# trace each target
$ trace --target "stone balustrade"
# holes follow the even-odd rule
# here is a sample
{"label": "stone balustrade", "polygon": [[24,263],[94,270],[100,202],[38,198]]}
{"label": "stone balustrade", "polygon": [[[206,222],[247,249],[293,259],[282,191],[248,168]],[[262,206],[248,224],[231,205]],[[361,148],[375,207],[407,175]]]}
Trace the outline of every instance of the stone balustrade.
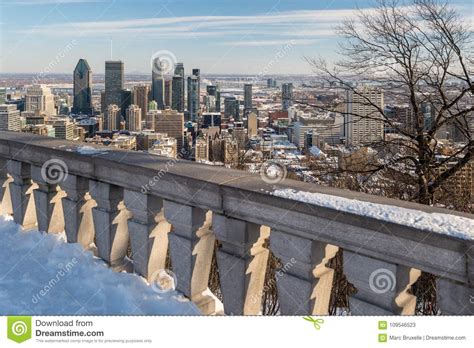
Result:
{"label": "stone balustrade", "polygon": [[[474,314],[474,251],[472,239],[455,237],[361,215],[272,195],[275,188],[288,188],[299,191],[320,193],[429,213],[439,213],[473,219],[473,215],[289,180],[276,185],[267,184],[259,176],[240,171],[126,151],[93,146],[98,151],[79,151],[84,144],[21,133],[0,132],[0,196],[3,214],[12,214],[15,221],[26,228],[35,227],[50,234],[65,231],[68,243],[78,243],[93,252],[116,270],[133,271],[151,281],[169,262],[176,277],[176,288],[190,299],[206,314],[224,313],[238,315],[253,315],[261,313],[262,296],[266,280],[265,276],[270,252],[278,259],[281,267],[275,274],[281,315],[327,314],[333,284],[334,270],[327,265],[340,249],[343,253],[343,271],[347,279],[358,290],[349,298],[351,315],[414,314],[416,299],[409,289],[424,270],[437,276],[437,295],[441,314],[461,315]],[[223,301],[219,302],[207,287],[216,243],[216,258]],[[465,232],[473,228],[473,223],[461,227]]]}

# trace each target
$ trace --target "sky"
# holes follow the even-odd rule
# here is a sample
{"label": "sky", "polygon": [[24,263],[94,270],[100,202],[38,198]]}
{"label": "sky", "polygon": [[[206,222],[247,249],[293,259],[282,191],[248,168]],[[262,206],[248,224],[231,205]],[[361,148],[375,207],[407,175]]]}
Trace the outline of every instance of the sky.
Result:
{"label": "sky", "polygon": [[[157,56],[171,62],[183,62],[187,73],[193,68],[200,68],[203,74],[308,74],[312,70],[304,58],[321,56],[336,60],[338,38],[334,29],[343,19],[354,15],[355,8],[370,8],[374,3],[369,0],[156,0],[0,0],[0,73],[67,73],[72,72],[79,58],[86,58],[94,73],[103,73],[105,59],[124,60],[126,73],[146,73],[151,71],[151,58]],[[474,0],[452,0],[453,4],[463,9],[463,15],[474,16]]]}

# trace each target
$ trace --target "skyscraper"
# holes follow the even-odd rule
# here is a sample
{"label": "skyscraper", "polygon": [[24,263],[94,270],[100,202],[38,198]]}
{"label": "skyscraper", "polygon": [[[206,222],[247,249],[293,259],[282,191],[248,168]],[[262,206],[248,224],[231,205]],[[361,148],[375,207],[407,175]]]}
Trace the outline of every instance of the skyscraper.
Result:
{"label": "skyscraper", "polygon": [[233,117],[236,121],[239,121],[240,119],[239,104],[238,99],[237,101],[235,97],[226,97],[224,100],[224,116],[227,118]]}
{"label": "skyscraper", "polygon": [[172,80],[166,80],[165,83],[164,102],[165,106],[170,107],[172,106]]}
{"label": "skyscraper", "polygon": [[184,114],[180,112],[173,110],[163,110],[160,112],[155,114],[155,132],[162,133],[166,133],[170,137],[175,138],[177,142],[177,150],[180,151],[183,146],[184,138],[183,140],[184,128]]}
{"label": "skyscraper", "polygon": [[122,61],[105,61],[105,102],[104,109],[108,111],[108,106],[113,104],[117,106],[121,104],[121,92],[123,88],[124,84],[124,65]]}
{"label": "skyscraper", "polygon": [[74,96],[72,112],[75,113],[81,113],[91,115],[93,111],[91,95],[92,95],[92,71],[86,59],[79,59],[74,71],[73,78],[73,92]]}
{"label": "skyscraper", "polygon": [[148,110],[148,98],[149,92],[150,90],[148,85],[139,85],[134,87],[133,92],[133,104],[138,105],[138,106],[141,110],[142,114],[142,119],[146,119],[146,114]]}
{"label": "skyscraper", "polygon": [[165,104],[164,101],[164,91],[165,87],[164,83],[164,76],[158,56],[153,63],[152,75],[151,98],[153,100],[158,104],[158,109],[164,109]]}
{"label": "skyscraper", "polygon": [[187,84],[188,91],[187,108],[190,115],[190,118],[193,122],[197,119],[199,111],[200,106],[199,99],[199,81],[198,76],[194,75],[188,77],[188,86]]}
{"label": "skyscraper", "polygon": [[107,109],[104,115],[103,129],[108,131],[119,130],[120,128],[120,120],[121,122],[120,110],[117,105],[113,104],[110,104],[107,108]]}
{"label": "skyscraper", "polygon": [[172,88],[172,103],[171,108],[179,112],[183,112],[184,110],[184,90],[183,77],[179,75],[175,75],[174,77],[173,75]]}
{"label": "skyscraper", "polygon": [[282,85],[282,110],[284,111],[288,111],[289,107],[293,105],[294,94],[293,96],[293,84],[291,83],[286,83]]}
{"label": "skyscraper", "polygon": [[0,107],[0,130],[17,131],[21,131],[20,116],[20,111],[18,110],[16,105],[12,105],[2,104]]}
{"label": "skyscraper", "polygon": [[129,89],[123,89],[121,92],[121,102],[119,106],[120,108],[122,117],[126,120],[126,111],[128,108],[132,103],[132,91]]}
{"label": "skyscraper", "polygon": [[245,109],[249,109],[253,107],[252,94],[252,84],[245,84],[244,87],[244,107]]}
{"label": "skyscraper", "polygon": [[377,108],[384,109],[384,102],[383,91],[379,89],[370,87],[364,87],[355,93],[351,90],[347,90],[346,111],[344,126],[344,130],[346,138],[346,145],[351,146],[383,140],[384,124],[382,121],[382,115]]}
{"label": "skyscraper", "polygon": [[[182,102],[181,100],[180,105],[182,105],[182,111],[184,111],[185,99],[185,75],[184,64],[182,63],[177,63],[175,66],[174,76],[181,76],[182,80],[181,81],[182,86],[181,87],[182,92],[181,96]],[[173,77],[173,91],[175,87],[174,79]]]}
{"label": "skyscraper", "polygon": [[54,97],[49,88],[43,85],[34,85],[27,88],[25,99],[25,111],[30,112],[41,114],[45,114],[49,116],[55,115],[56,113],[54,102]]}
{"label": "skyscraper", "polygon": [[141,131],[142,127],[142,111],[138,105],[131,104],[128,108],[126,112],[127,118],[126,116],[127,123],[126,121],[126,126],[127,130],[132,131]]}

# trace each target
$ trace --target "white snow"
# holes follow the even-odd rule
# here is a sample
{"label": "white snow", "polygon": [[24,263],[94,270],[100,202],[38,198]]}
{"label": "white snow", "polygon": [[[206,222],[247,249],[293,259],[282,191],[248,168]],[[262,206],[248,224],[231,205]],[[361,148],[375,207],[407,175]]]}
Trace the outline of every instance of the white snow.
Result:
{"label": "white snow", "polygon": [[7,216],[0,218],[0,309],[0,315],[153,315],[196,315],[200,312],[193,304],[174,291],[164,292],[156,292],[142,277],[132,274],[115,272],[108,268],[104,262],[93,256],[91,252],[86,251],[78,244],[68,244],[64,242],[64,235],[46,234],[34,230],[24,231]]}
{"label": "white snow", "polygon": [[93,155],[102,154],[106,153],[108,149],[98,149],[91,146],[79,146],[78,148],[77,146],[76,152],[77,152],[84,155]]}
{"label": "white snow", "polygon": [[271,193],[276,196],[306,203],[313,204],[320,206],[364,216],[429,231],[448,235],[463,239],[470,240],[474,239],[474,220],[467,218],[453,215],[438,213],[428,213],[417,210],[362,201],[324,194],[300,191],[296,191],[291,189],[279,189]]}

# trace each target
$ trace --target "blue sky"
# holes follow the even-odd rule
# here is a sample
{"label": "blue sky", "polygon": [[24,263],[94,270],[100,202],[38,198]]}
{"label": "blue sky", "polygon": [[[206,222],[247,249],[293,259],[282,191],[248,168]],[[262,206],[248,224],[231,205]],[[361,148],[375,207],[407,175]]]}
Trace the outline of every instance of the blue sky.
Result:
{"label": "blue sky", "polygon": [[[267,72],[272,74],[309,73],[310,69],[303,57],[321,55],[333,58],[337,47],[337,39],[333,29],[342,19],[351,15],[355,7],[370,7],[373,2],[366,0],[217,0],[210,1],[184,0],[0,0],[1,57],[0,72],[71,72],[79,58],[86,58],[94,72],[103,73],[104,61],[111,58],[124,60],[127,73],[150,71],[150,60],[153,54],[158,51],[170,59],[184,62],[187,74],[194,67],[200,68],[205,73],[219,73],[256,74]],[[457,0],[453,4],[464,7],[472,16],[474,5],[472,0]]]}

